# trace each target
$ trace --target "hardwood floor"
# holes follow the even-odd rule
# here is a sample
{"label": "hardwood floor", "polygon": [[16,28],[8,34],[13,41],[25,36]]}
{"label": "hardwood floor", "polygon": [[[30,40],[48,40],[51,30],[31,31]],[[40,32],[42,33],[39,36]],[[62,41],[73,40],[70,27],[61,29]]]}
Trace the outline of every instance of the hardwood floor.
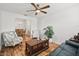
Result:
{"label": "hardwood floor", "polygon": [[54,43],[50,43],[49,46],[50,47],[46,50],[40,53],[38,56],[48,56],[48,55],[50,52],[55,50],[59,45],[53,42]]}

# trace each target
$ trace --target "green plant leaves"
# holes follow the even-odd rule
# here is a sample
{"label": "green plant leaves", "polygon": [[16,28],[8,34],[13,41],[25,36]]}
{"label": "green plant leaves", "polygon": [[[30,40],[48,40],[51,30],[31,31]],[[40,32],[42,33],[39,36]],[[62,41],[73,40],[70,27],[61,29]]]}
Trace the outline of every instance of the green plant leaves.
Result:
{"label": "green plant leaves", "polygon": [[44,27],[45,33],[44,33],[48,38],[52,38],[53,34],[54,36],[53,27],[51,26],[47,26],[45,29]]}

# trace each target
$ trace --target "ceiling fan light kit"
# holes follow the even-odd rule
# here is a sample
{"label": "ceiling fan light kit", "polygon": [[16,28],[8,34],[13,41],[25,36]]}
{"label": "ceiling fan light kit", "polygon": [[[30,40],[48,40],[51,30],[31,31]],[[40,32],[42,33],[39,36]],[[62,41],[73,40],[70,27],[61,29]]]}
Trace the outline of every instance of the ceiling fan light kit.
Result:
{"label": "ceiling fan light kit", "polygon": [[36,10],[37,13],[42,12],[40,10]]}

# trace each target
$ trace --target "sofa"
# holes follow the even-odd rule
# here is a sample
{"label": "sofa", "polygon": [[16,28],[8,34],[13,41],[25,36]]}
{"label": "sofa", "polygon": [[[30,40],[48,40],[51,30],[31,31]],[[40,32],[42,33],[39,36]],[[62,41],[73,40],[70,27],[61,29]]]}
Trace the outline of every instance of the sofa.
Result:
{"label": "sofa", "polygon": [[73,41],[67,40],[67,41],[63,43],[55,50],[49,53],[49,56],[79,56],[79,43],[77,43]]}

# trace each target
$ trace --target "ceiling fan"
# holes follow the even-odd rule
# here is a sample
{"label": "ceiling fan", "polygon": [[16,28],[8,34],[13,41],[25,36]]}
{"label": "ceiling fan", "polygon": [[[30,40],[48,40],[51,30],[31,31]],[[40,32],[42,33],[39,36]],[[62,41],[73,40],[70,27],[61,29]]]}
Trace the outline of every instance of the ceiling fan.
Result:
{"label": "ceiling fan", "polygon": [[51,6],[47,5],[43,7],[39,7],[41,6],[39,4],[31,3],[31,5],[36,9],[32,10],[28,10],[27,12],[34,11],[36,16],[39,12],[45,13],[43,14],[47,14],[47,12],[42,10],[49,8]]}

